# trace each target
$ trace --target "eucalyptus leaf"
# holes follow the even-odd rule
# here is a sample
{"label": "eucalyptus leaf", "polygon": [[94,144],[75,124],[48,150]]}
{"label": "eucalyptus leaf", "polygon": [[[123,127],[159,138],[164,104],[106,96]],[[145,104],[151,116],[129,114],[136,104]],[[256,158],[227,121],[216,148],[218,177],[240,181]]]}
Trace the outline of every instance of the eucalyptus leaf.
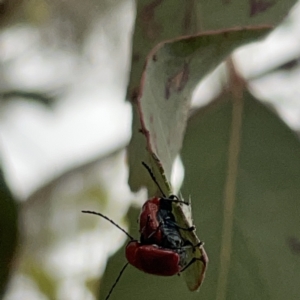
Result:
{"label": "eucalyptus leaf", "polygon": [[161,42],[179,37],[201,33],[211,30],[218,30],[244,26],[277,25],[286,15],[291,8],[296,2],[295,0],[277,1],[267,0],[263,1],[259,0],[227,0],[223,1],[213,0],[209,1],[203,0],[192,1],[170,0],[141,0],[137,2],[137,13],[135,29],[133,39],[132,64],[128,93],[130,99],[134,99],[139,86],[145,60],[151,49]]}
{"label": "eucalyptus leaf", "polygon": [[[130,176],[129,181],[132,190],[137,190],[142,186],[146,186],[151,195],[157,192],[149,178],[141,174],[140,162],[148,157],[148,162],[151,166],[156,177],[165,193],[168,195],[170,178],[173,163],[181,148],[191,101],[192,92],[201,79],[221,63],[236,47],[265,35],[271,29],[265,26],[258,28],[249,28],[212,32],[164,43],[155,48],[149,55],[142,78],[137,104],[141,125],[140,130],[134,127],[132,140],[129,149]],[[137,117],[134,117],[134,126],[138,126]],[[151,155],[146,154],[146,149]]]}
{"label": "eucalyptus leaf", "polygon": [[[229,92],[225,94],[212,105],[199,111],[189,122],[182,153],[186,176],[182,195],[191,195],[192,199],[194,221],[198,230],[200,230],[210,262],[205,281],[201,289],[206,299],[273,299],[298,299],[300,292],[299,282],[300,278],[299,242],[300,238],[299,232],[300,224],[299,212],[300,184],[300,145],[297,137],[276,115],[259,102],[245,90],[238,104],[233,101],[234,95]],[[238,129],[239,134],[234,137],[233,132]],[[237,123],[237,111],[241,118]]]}

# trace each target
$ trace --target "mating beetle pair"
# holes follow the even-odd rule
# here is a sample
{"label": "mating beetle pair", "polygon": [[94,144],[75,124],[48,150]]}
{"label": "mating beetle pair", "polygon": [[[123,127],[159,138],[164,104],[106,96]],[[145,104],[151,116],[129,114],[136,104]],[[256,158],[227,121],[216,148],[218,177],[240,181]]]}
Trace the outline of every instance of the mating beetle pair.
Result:
{"label": "mating beetle pair", "polygon": [[[202,269],[195,281],[197,290],[201,285],[208,260],[205,252],[202,246],[203,242],[194,245],[187,239],[182,238],[181,231],[194,233],[195,227],[191,226],[185,228],[178,225],[172,210],[174,204],[187,205],[191,205],[181,200],[177,196],[171,195],[171,196],[162,198],[154,197],[146,201],[143,205],[139,219],[140,237],[140,241],[135,240],[131,235],[110,219],[102,214],[91,211],[81,211],[84,213],[89,213],[101,216],[113,224],[127,235],[130,239],[126,247],[125,254],[128,263],[124,266],[106,298],[108,299],[116,284],[129,263],[138,269],[149,274],[164,276],[172,276],[181,273],[192,265],[197,261],[201,261],[203,265]],[[201,257],[191,256],[190,253],[194,253],[200,246],[203,254]],[[160,190],[161,190],[152,172],[148,166],[143,163],[152,178]]]}

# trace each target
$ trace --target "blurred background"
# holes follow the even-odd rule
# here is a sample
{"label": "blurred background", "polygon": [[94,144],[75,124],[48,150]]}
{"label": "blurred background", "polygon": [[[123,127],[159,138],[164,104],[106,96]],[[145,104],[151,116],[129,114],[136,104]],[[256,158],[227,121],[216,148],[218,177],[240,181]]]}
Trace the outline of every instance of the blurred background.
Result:
{"label": "blurred background", "polygon": [[[131,61],[131,49],[135,10],[135,2],[127,0],[99,1],[94,0],[82,1],[73,0],[59,1],[27,0],[0,1],[1,28],[0,37],[0,103],[1,167],[7,184],[18,206],[20,235],[17,240],[17,249],[9,269],[10,275],[9,284],[3,299],[7,300],[30,299],[95,299],[99,284],[98,279],[104,270],[108,256],[117,250],[127,237],[112,229],[112,225],[95,217],[80,216],[81,209],[100,211],[126,228],[124,217],[130,204],[141,205],[146,193],[135,195],[131,193],[127,183],[128,173],[125,148],[131,137],[132,112],[130,103],[125,101]],[[237,68],[249,82],[250,89],[258,98],[271,105],[292,129],[299,131],[300,125],[299,76],[300,38],[300,5],[295,5],[289,16],[265,41],[249,45],[237,50],[234,56]],[[209,102],[221,89],[221,79],[224,75],[221,66],[200,84],[194,94],[193,105],[199,107]]]}

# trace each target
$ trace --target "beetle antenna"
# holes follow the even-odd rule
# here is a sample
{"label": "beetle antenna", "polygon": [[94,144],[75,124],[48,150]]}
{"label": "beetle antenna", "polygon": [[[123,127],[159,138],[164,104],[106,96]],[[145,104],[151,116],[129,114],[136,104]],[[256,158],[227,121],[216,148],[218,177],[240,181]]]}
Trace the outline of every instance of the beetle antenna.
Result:
{"label": "beetle antenna", "polygon": [[144,162],[142,162],[143,165],[147,170],[150,176],[159,189],[161,193],[163,196],[164,197],[166,198],[166,196],[161,187],[157,181],[150,167]]}
{"label": "beetle antenna", "polygon": [[85,213],[92,214],[100,216],[105,219],[107,220],[114,225],[128,236],[131,240],[135,240],[127,231],[122,228],[112,220],[106,216],[100,213],[92,211],[84,210],[82,210],[82,213]]}
{"label": "beetle antenna", "polygon": [[120,279],[123,273],[124,272],[128,265],[128,263],[126,263],[121,270],[117,278],[114,283],[105,299],[106,300],[108,300],[116,285]]}

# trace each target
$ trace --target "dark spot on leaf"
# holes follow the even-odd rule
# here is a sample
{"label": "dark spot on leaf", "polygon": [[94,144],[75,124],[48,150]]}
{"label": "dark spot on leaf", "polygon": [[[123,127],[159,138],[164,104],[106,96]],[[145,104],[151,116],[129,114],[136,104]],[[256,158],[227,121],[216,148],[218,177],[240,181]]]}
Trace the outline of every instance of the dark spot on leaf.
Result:
{"label": "dark spot on leaf", "polygon": [[140,128],[139,131],[141,133],[144,135],[148,135],[149,133],[150,132],[146,129]]}
{"label": "dark spot on leaf", "polygon": [[140,59],[140,54],[136,53],[133,53],[132,58],[132,62],[138,62]]}
{"label": "dark spot on leaf", "polygon": [[190,1],[185,1],[185,11],[183,21],[183,26],[182,24],[183,29],[183,33],[184,35],[191,34],[195,31],[196,28],[192,28],[193,24],[193,14],[195,11],[195,1],[193,0],[188,0]]}
{"label": "dark spot on leaf", "polygon": [[140,14],[142,25],[142,29],[147,38],[151,40],[153,40],[157,38],[162,29],[160,24],[154,20],[155,13],[155,9],[164,1],[162,0],[155,0],[150,3],[144,6]]}
{"label": "dark spot on leaf", "polygon": [[132,103],[136,103],[137,101],[139,88],[137,87],[136,87],[132,89],[129,95],[129,99],[130,99]]}
{"label": "dark spot on leaf", "polygon": [[250,17],[254,16],[267,10],[274,5],[275,5],[276,2],[275,1],[259,0],[250,0]]}
{"label": "dark spot on leaf", "polygon": [[153,115],[151,113],[150,118],[150,123],[153,124]]}
{"label": "dark spot on leaf", "polygon": [[186,63],[184,63],[183,68],[178,72],[174,75],[168,78],[165,89],[165,98],[168,99],[171,95],[172,91],[178,93],[182,91],[188,81],[189,77],[189,65]]}
{"label": "dark spot on leaf", "polygon": [[295,254],[296,254],[300,255],[300,240],[296,239],[298,238],[293,237],[289,237],[287,240],[288,246],[289,246],[291,251]]}
{"label": "dark spot on leaf", "polygon": [[229,34],[226,30],[223,34],[224,38],[228,38]]}
{"label": "dark spot on leaf", "polygon": [[155,63],[157,60],[157,55],[155,53],[152,58],[152,59]]}

